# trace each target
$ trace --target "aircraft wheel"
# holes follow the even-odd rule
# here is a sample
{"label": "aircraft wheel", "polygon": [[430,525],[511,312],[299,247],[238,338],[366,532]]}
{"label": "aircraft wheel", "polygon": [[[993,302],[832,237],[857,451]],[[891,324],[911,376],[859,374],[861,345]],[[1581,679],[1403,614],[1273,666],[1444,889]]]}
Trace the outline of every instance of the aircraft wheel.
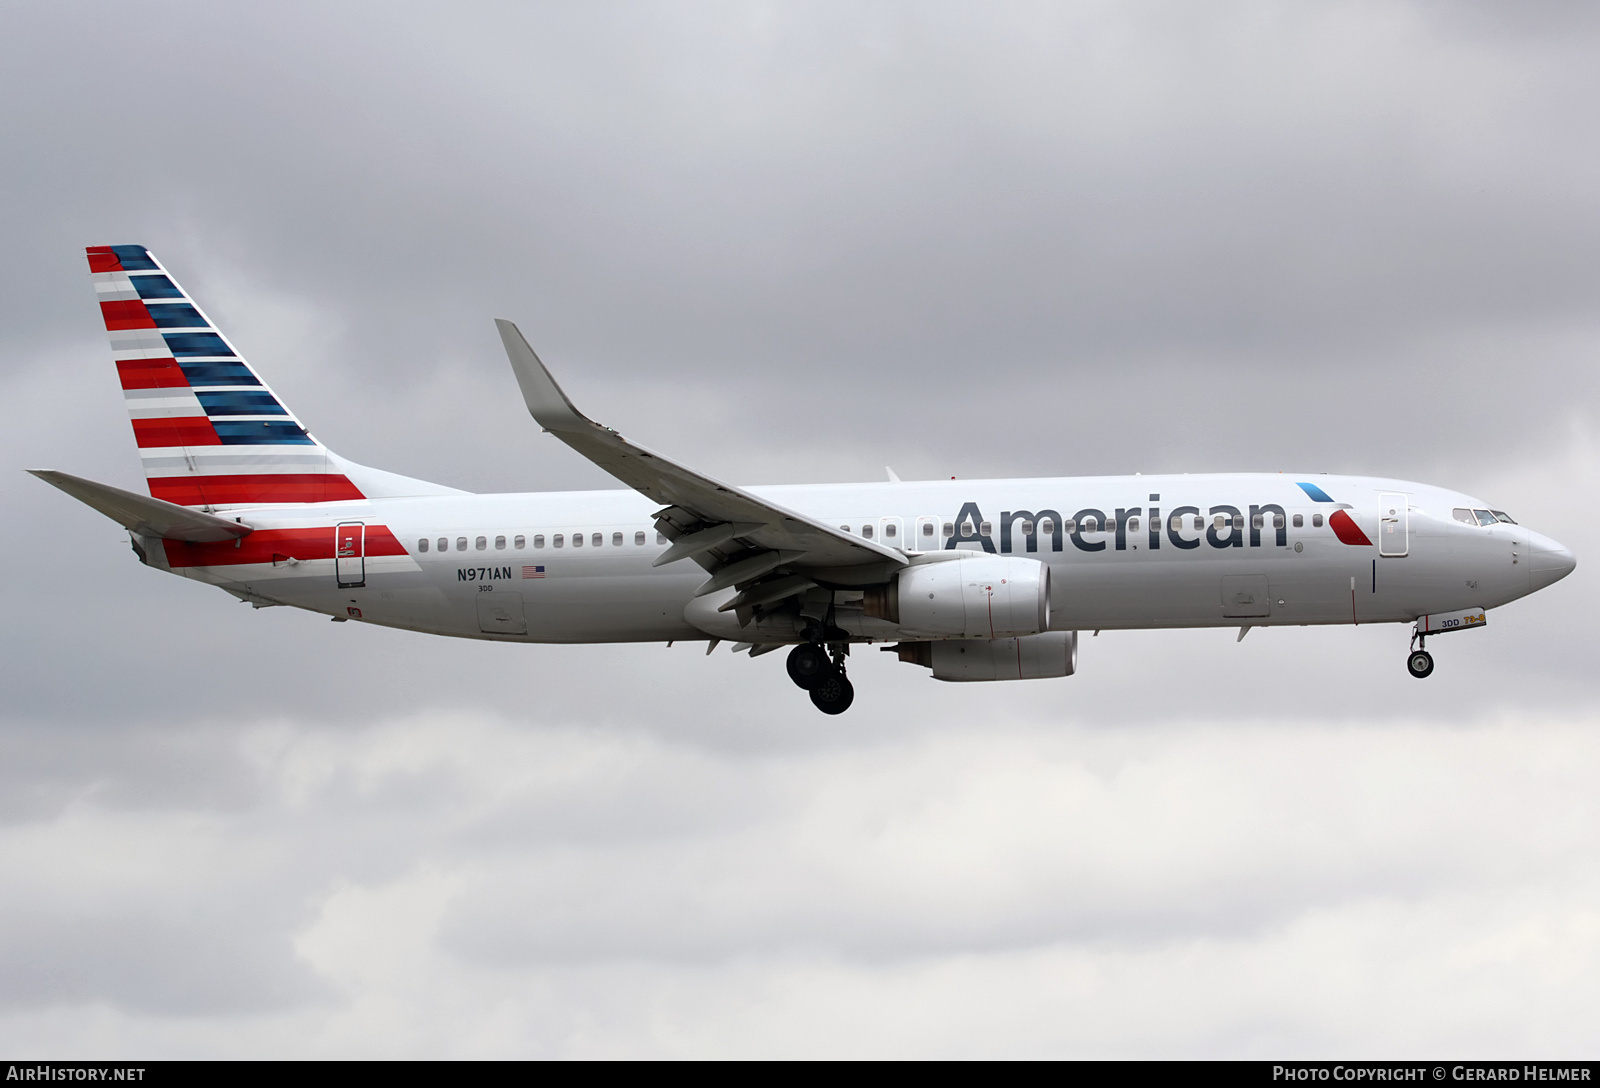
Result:
{"label": "aircraft wheel", "polygon": [[823,648],[813,643],[802,643],[791,650],[787,660],[788,675],[797,686],[805,690],[811,690],[832,667]]}
{"label": "aircraft wheel", "polygon": [[811,700],[816,707],[827,714],[834,715],[842,713],[849,708],[853,701],[854,692],[853,686],[845,676],[831,667],[826,674],[816,680],[809,693]]}
{"label": "aircraft wheel", "polygon": [[1416,650],[1409,655],[1407,666],[1411,675],[1417,678],[1424,678],[1430,675],[1434,667],[1434,662],[1431,654],[1424,650]]}

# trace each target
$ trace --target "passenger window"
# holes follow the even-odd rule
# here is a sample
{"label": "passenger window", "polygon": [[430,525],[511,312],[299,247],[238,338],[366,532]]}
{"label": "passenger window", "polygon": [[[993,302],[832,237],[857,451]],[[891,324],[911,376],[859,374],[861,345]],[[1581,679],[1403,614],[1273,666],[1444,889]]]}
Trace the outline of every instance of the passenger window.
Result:
{"label": "passenger window", "polygon": [[506,538],[502,535],[495,537],[495,543],[494,545],[496,550],[503,550],[506,546]]}
{"label": "passenger window", "polygon": [[535,534],[533,541],[533,545],[535,549],[542,549],[545,545],[545,538],[543,534]]}
{"label": "passenger window", "polygon": [[1118,524],[1116,518],[1108,518],[1105,523],[1105,531],[1110,532],[1116,532]]}
{"label": "passenger window", "polygon": [[458,537],[456,543],[456,550],[461,551],[466,551],[468,546],[468,542],[466,537]]}
{"label": "passenger window", "polygon": [[1020,526],[1021,531],[1024,536],[1030,536],[1034,535],[1035,529],[1034,523],[1030,521],[1023,521]]}
{"label": "passenger window", "polygon": [[986,537],[992,535],[992,524],[988,521],[981,522],[980,530],[980,534]]}
{"label": "passenger window", "polygon": [[424,538],[418,541],[418,551],[424,553],[428,552],[429,548],[429,543],[428,539]]}
{"label": "passenger window", "polygon": [[1453,508],[1452,515],[1455,520],[1470,525],[1476,525],[1477,521],[1472,511],[1466,508]]}
{"label": "passenger window", "polygon": [[1127,530],[1130,532],[1137,532],[1139,529],[1139,518],[1135,517],[1130,517],[1127,522]]}
{"label": "passenger window", "polygon": [[1304,519],[1302,514],[1295,514],[1293,517],[1293,526],[1296,528],[1302,528],[1304,524]]}
{"label": "passenger window", "polygon": [[1175,532],[1183,530],[1183,519],[1181,515],[1173,515],[1170,520],[1170,530]]}
{"label": "passenger window", "polygon": [[602,546],[604,538],[602,533],[597,532],[592,534],[591,541],[592,545],[597,547]]}
{"label": "passenger window", "polygon": [[1091,516],[1084,519],[1081,524],[1082,531],[1086,533],[1092,533],[1098,531],[1098,523],[1097,519]]}
{"label": "passenger window", "polygon": [[892,522],[884,526],[884,534],[886,538],[891,538],[895,537],[897,532],[896,527]]}
{"label": "passenger window", "polygon": [[1193,519],[1193,528],[1196,532],[1204,529],[1205,525],[1203,516],[1196,514]]}
{"label": "passenger window", "polygon": [[1079,529],[1079,525],[1074,519],[1068,518],[1063,521],[1063,531],[1068,534],[1073,534],[1077,533]]}
{"label": "passenger window", "polygon": [[635,546],[643,546],[646,542],[646,535],[644,531],[636,531],[634,538],[634,542]]}
{"label": "passenger window", "polygon": [[437,543],[437,550],[441,552],[447,552],[449,549],[449,543],[448,538],[438,538]]}
{"label": "passenger window", "polygon": [[942,532],[944,537],[947,538],[954,536],[954,527],[952,523],[947,522],[942,524]]}
{"label": "passenger window", "polygon": [[612,539],[612,546],[623,546],[623,534],[620,532],[614,532]]}
{"label": "passenger window", "polygon": [[865,539],[873,539],[873,528],[870,524],[862,525],[861,536]]}
{"label": "passenger window", "polygon": [[846,533],[851,533],[852,531],[849,525],[840,524],[839,529]]}
{"label": "passenger window", "polygon": [[576,548],[584,546],[584,535],[581,533],[573,533],[571,539],[572,546]]}
{"label": "passenger window", "polygon": [[925,537],[932,537],[934,534],[934,524],[931,522],[924,522],[921,527],[921,534]]}
{"label": "passenger window", "polygon": [[475,545],[477,550],[485,550],[487,546],[487,541],[485,537],[480,536],[475,539]]}
{"label": "passenger window", "polygon": [[1226,515],[1217,514],[1214,518],[1214,527],[1216,530],[1220,530],[1226,527],[1227,519]]}
{"label": "passenger window", "polygon": [[1318,513],[1313,515],[1312,522],[1313,527],[1319,528],[1323,526],[1324,519],[1322,514]]}
{"label": "passenger window", "polygon": [[1252,527],[1259,530],[1265,527],[1264,514],[1256,514],[1251,517]]}
{"label": "passenger window", "polygon": [[1273,529],[1281,529],[1285,527],[1285,520],[1284,515],[1279,514],[1275,514],[1273,518]]}
{"label": "passenger window", "polygon": [[655,535],[655,540],[658,545],[667,543],[665,536],[659,531]]}
{"label": "passenger window", "polygon": [[564,535],[558,533],[553,535],[552,541],[553,547],[559,549],[563,547],[564,543]]}
{"label": "passenger window", "polygon": [[1054,530],[1054,523],[1051,519],[1047,518],[1040,521],[1038,527],[1039,532],[1046,534],[1053,534]]}
{"label": "passenger window", "polygon": [[513,543],[515,550],[523,550],[526,546],[526,538],[522,535],[518,535],[514,537]]}

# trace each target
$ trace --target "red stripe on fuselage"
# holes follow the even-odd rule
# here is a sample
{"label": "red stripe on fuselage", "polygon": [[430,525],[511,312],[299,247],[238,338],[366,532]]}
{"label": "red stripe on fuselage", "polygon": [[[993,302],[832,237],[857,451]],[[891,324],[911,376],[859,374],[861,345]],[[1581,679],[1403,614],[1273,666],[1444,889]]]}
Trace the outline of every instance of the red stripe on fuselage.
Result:
{"label": "red stripe on fuselage", "polygon": [[1371,542],[1354,520],[1343,510],[1337,510],[1329,516],[1328,523],[1342,543],[1349,545],[1363,545],[1370,546]]}
{"label": "red stripe on fuselage", "polygon": [[302,474],[281,473],[245,475],[204,475],[148,478],[151,496],[185,506],[273,503],[306,503],[353,500],[366,498],[343,474]]}
{"label": "red stripe on fuselage", "polygon": [[86,253],[92,273],[98,273],[122,270],[120,259],[110,247],[86,247]]}
{"label": "red stripe on fuselage", "polygon": [[132,420],[137,445],[140,449],[183,446],[209,446],[220,445],[221,441],[209,419],[204,416],[148,418]]}
{"label": "red stripe on fuselage", "polygon": [[100,303],[107,331],[112,331],[143,328],[155,328],[156,326],[145,305],[141,300],[124,300],[120,301],[104,301]]}
{"label": "red stripe on fuselage", "polygon": [[189,387],[187,378],[172,356],[125,360],[119,360],[116,364],[123,389],[166,388]]}
{"label": "red stripe on fuselage", "polygon": [[[301,561],[334,558],[336,526],[254,531],[238,542],[190,543],[169,540],[163,542],[169,565],[173,567],[218,566],[282,562],[291,557]],[[386,526],[368,524],[365,530],[365,557],[407,555],[405,549]]]}

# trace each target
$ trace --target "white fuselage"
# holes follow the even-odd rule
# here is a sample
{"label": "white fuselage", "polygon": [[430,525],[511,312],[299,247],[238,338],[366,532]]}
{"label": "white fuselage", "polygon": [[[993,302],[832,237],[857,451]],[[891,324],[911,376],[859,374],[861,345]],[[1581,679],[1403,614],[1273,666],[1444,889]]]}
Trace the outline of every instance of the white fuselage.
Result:
{"label": "white fuselage", "polygon": [[[1071,478],[750,487],[756,496],[874,540],[909,553],[967,548],[1036,559],[1050,567],[1050,628],[1064,630],[1409,622],[1419,616],[1505,604],[1570,571],[1571,553],[1519,524],[1468,525],[1451,512],[1486,504],[1453,491],[1397,480],[1319,475],[1239,474]],[[651,521],[657,504],[630,490],[435,496],[218,510],[255,530],[237,544],[190,544],[139,538],[147,563],[219,586],[259,605],[282,604],[360,621],[454,636],[528,642],[613,642],[750,637],[781,641],[793,634],[740,623],[710,605],[732,593],[695,600],[708,574],[692,560],[652,567],[666,545]],[[842,625],[857,639],[894,640],[894,625],[856,615]],[[1345,543],[1330,522],[1340,509],[1368,543]],[[1382,523],[1379,500],[1404,506],[1397,525]],[[861,594],[844,587],[837,594],[844,616]],[[1312,481],[1331,501],[1317,501],[1296,481]]]}

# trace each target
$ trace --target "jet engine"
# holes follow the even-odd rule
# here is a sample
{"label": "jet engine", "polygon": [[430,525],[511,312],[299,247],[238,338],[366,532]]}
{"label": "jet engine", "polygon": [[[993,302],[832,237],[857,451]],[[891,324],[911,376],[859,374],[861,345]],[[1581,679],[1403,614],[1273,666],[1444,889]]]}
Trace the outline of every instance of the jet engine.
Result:
{"label": "jet engine", "polygon": [[900,571],[894,582],[867,591],[863,603],[865,615],[897,624],[903,638],[993,639],[1031,635],[1048,629],[1050,616],[1049,569],[1036,560],[1011,556],[964,555],[959,558],[915,564]]}
{"label": "jet engine", "polygon": [[1047,632],[1023,637],[992,640],[953,640],[901,643],[897,648],[900,660],[930,668],[935,679],[950,681],[991,681],[1063,677],[1075,674],[1077,659],[1077,632]]}

